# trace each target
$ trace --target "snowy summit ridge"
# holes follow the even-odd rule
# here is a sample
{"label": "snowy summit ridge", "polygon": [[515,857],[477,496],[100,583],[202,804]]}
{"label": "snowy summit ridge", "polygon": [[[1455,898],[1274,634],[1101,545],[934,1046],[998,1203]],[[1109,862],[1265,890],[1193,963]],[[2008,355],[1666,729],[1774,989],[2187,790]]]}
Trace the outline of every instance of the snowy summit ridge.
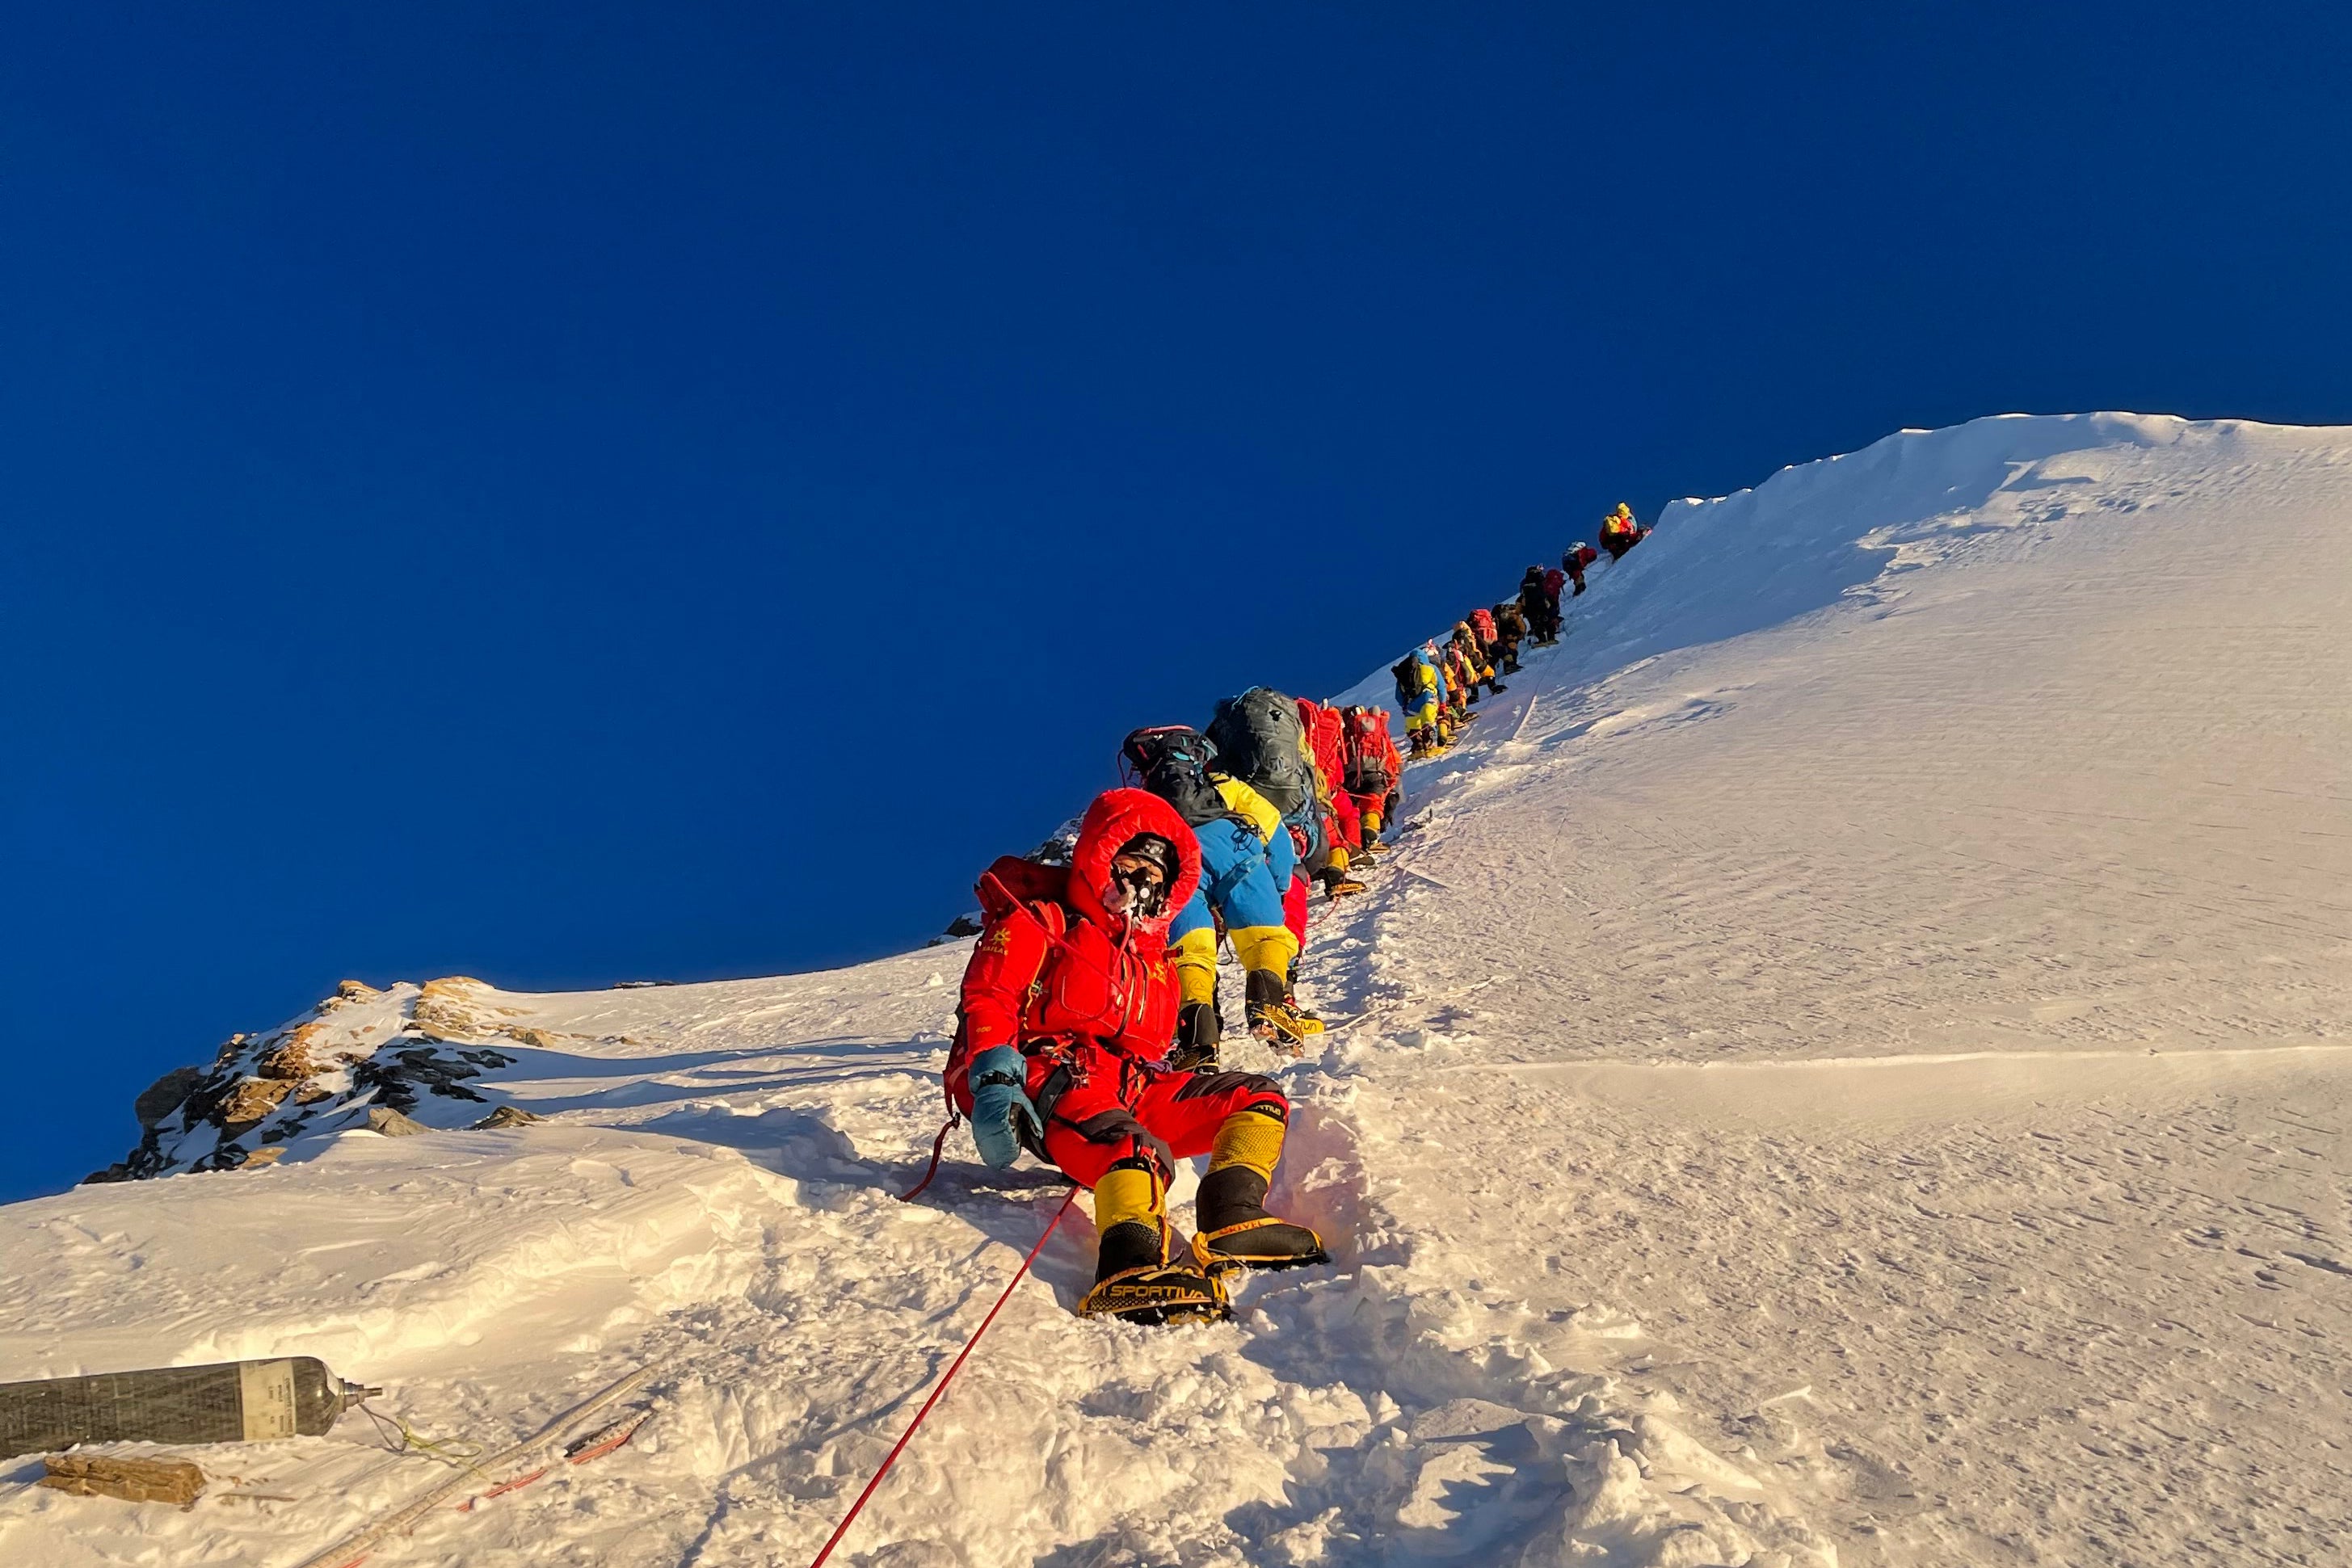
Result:
{"label": "snowy summit ridge", "polygon": [[[1459,1563],[1532,1567],[2330,1561],[2352,1485],[2352,1230],[2343,1201],[2352,1069],[2352,432],[2103,413],[1990,418],[1782,470],[1749,491],[1673,504],[1452,752],[1407,775],[1409,832],[1369,895],[1318,913],[1300,990],[1335,1021],[1320,1056],[1278,1069],[1297,1109],[1277,1199],[1334,1240],[1335,1268],[1250,1282],[1229,1325],[1154,1333],[1072,1317],[1092,1272],[1087,1227],[1066,1222],[835,1559],[893,1568]],[[498,1445],[632,1367],[660,1361],[646,1434],[610,1458],[421,1526],[383,1562],[805,1564],[1063,1197],[1053,1172],[978,1166],[961,1134],[920,1203],[898,1203],[929,1153],[962,942],[826,974],[537,997],[459,981],[358,990],[150,1092],[129,1176],[0,1212],[0,1376],[310,1353],[373,1384],[418,1431]],[[429,1456],[388,1454],[353,1416],[332,1434],[205,1458],[276,1500],[136,1507],[31,1489],[32,1466],[0,1460],[0,1558],[75,1568],[147,1556],[278,1568],[443,1479]],[[1339,700],[1386,702],[1388,650],[1378,672]],[[396,1107],[422,1134],[369,1131],[369,1113]]]}

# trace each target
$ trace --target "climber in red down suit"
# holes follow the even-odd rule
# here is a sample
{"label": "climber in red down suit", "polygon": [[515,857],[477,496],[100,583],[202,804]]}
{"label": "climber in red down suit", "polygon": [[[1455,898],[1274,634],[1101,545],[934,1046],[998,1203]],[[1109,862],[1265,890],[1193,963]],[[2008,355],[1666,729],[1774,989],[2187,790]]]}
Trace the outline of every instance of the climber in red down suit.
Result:
{"label": "climber in red down suit", "polygon": [[[1289,1103],[1271,1078],[1241,1072],[1178,1072],[1160,1067],[1176,1032],[1181,990],[1165,946],[1170,923],[1198,885],[1202,861],[1192,831],[1171,804],[1142,789],[1118,789],[1099,795],[1085,815],[1067,868],[1001,858],[978,884],[985,923],[961,984],[961,1024],[947,1071],[948,1088],[991,1165],[1009,1165],[1025,1146],[1093,1190],[1100,1246],[1096,1283],[1079,1311],[1154,1323],[1224,1316],[1226,1269],[1321,1263],[1327,1256],[1315,1231],[1272,1217],[1263,1206],[1282,1148]],[[1210,1156],[1195,1201],[1199,1237],[1188,1246],[1167,1220],[1166,1191],[1177,1159]]]}

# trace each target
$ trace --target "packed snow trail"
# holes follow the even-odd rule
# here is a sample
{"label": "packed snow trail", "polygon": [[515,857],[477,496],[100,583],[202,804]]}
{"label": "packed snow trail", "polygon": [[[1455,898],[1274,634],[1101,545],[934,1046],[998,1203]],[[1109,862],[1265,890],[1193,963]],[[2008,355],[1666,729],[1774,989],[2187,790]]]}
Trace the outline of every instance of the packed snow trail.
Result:
{"label": "packed snow trail", "polygon": [[[1648,542],[1609,567],[1453,753],[1411,770],[1408,832],[1370,894],[1324,909],[1301,987],[1336,1022],[1318,1057],[1280,1069],[1298,1107],[1275,1201],[1337,1242],[1332,1269],[1252,1280],[1233,1324],[1158,1333],[1074,1319],[1093,1263],[1089,1227],[1067,1221],[835,1559],[869,1565],[1634,1564],[2340,1563],[2352,1267],[2345,1180],[2352,1044],[2352,434],[2101,415],[1981,421],[1785,471],[1751,493],[1671,507]],[[434,1434],[503,1442],[645,1360],[676,1357],[636,1446],[467,1514],[432,1519],[387,1563],[805,1564],[1058,1205],[1064,1183],[1033,1166],[991,1174],[961,1147],[918,1206],[896,1203],[927,1157],[962,943],[825,975],[562,997],[402,987],[326,1015],[320,1044],[425,1033],[505,1062],[454,1086],[551,1115],[549,1124],[393,1139],[310,1122],[278,1166],[81,1190],[0,1212],[0,1368],[20,1376],[266,1353],[320,1354]],[[209,1499],[190,1513],[32,1490],[27,1465],[0,1469],[0,1562],[286,1564],[442,1479],[430,1459],[386,1455],[349,1421],[331,1437],[240,1449],[206,1463],[296,1503]],[[488,1104],[422,1092],[415,1116],[454,1130]],[[1342,700],[1386,700],[1384,671]]]}

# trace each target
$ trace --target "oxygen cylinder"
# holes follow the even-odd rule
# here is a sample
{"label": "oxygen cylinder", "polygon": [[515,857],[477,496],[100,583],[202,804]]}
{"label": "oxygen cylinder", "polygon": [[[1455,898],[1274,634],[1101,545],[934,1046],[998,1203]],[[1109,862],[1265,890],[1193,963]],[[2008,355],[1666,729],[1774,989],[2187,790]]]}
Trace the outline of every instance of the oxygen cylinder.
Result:
{"label": "oxygen cylinder", "polygon": [[383,1391],[338,1379],[315,1357],[292,1357],[127,1372],[0,1385],[0,1456],[60,1450],[81,1443],[131,1440],[173,1444],[238,1442],[326,1434],[344,1409]]}

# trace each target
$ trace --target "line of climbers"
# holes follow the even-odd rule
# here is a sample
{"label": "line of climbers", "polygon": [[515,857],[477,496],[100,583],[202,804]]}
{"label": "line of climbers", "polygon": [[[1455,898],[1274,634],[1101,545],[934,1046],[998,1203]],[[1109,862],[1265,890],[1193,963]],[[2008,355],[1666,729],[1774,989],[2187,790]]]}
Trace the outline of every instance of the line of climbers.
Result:
{"label": "line of climbers", "polygon": [[[1580,540],[1564,551],[1559,568],[1548,570],[1534,564],[1526,569],[1516,598],[1475,611],[1455,624],[1447,642],[1428,641],[1391,667],[1413,760],[1444,751],[1473,719],[1482,685],[1491,695],[1508,690],[1498,676],[1518,672],[1520,642],[1546,647],[1557,643],[1565,622],[1560,604],[1562,590],[1573,581],[1572,598],[1586,592],[1585,572],[1601,553]],[[1600,537],[1612,561],[1621,559],[1650,531],[1634,520],[1629,507],[1622,503],[1601,523]]]}
{"label": "line of climbers", "polygon": [[[982,1160],[1001,1169],[1028,1151],[1093,1190],[1099,1246],[1096,1279],[1078,1311],[1142,1323],[1207,1321],[1230,1315],[1227,1277],[1237,1270],[1294,1268],[1329,1260],[1320,1236],[1265,1208],[1290,1115],[1287,1096],[1268,1075],[1221,1070],[1217,956],[1221,937],[1242,967],[1248,1031],[1294,1057],[1324,1026],[1297,1003],[1293,985],[1316,882],[1330,900],[1366,891],[1350,871],[1371,861],[1398,821],[1404,763],[1382,708],[1329,706],[1255,686],[1220,702],[1207,731],[1165,725],[1131,731],[1120,747],[1123,784],[1097,797],[1069,835],[1030,857],[1003,856],[978,881],[983,924],[961,986],[958,1028],[944,1074],[950,1117],[932,1158],[959,1118],[968,1116]],[[1457,623],[1443,653],[1433,640],[1396,668],[1415,757],[1447,744],[1480,684],[1499,694],[1527,631],[1540,643],[1558,640],[1558,586],[1595,557],[1580,544],[1548,589],[1533,567],[1536,591]],[[1188,1240],[1169,1220],[1168,1190],[1181,1159],[1209,1158],[1194,1200],[1195,1234]]]}

